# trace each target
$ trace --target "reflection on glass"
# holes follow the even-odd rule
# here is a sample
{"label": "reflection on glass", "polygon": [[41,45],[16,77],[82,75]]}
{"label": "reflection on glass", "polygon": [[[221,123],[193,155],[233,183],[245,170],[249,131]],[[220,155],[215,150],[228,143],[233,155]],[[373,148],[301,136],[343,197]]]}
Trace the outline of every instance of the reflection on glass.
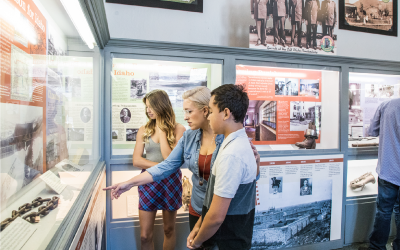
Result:
{"label": "reflection on glass", "polygon": [[379,105],[383,102],[391,99],[400,97],[400,76],[354,73],[350,73],[349,80],[349,101],[348,105],[349,109],[349,147],[373,147],[379,145],[379,138],[369,136],[370,121],[373,117]]}

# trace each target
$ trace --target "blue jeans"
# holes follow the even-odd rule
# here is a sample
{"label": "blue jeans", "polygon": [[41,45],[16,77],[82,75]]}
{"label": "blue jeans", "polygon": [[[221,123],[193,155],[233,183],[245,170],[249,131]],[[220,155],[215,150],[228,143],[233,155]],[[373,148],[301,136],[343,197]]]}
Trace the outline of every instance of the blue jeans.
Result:
{"label": "blue jeans", "polygon": [[394,210],[395,211],[396,225],[397,229],[397,233],[395,241],[393,243],[393,250],[400,250],[400,224],[399,201],[399,186],[393,184],[382,179],[378,178],[378,187],[377,208],[373,230],[370,236],[370,244],[369,249],[374,250],[386,250],[386,245],[389,237],[391,221],[391,216]]}

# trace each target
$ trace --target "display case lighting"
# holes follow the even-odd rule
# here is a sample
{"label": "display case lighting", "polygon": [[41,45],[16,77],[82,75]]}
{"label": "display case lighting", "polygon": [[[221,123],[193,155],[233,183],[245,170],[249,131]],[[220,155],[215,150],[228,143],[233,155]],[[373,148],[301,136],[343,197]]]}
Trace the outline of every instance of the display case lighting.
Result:
{"label": "display case lighting", "polygon": [[86,19],[79,3],[78,0],[61,0],[62,3],[65,9],[82,39],[88,46],[91,49],[93,49],[95,44],[96,44],[92,33],[88,23]]}

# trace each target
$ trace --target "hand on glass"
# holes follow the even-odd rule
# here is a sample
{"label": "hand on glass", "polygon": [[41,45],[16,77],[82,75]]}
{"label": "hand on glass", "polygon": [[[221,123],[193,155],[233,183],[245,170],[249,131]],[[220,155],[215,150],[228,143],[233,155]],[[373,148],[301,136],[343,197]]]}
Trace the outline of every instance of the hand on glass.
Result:
{"label": "hand on glass", "polygon": [[110,190],[111,190],[110,195],[111,193],[111,199],[118,199],[122,193],[123,193],[130,190],[133,186],[130,184],[126,182],[122,182],[105,188],[104,187],[103,191]]}
{"label": "hand on glass", "polygon": [[189,235],[187,239],[187,248],[191,249],[195,249],[200,248],[201,244],[200,242],[200,244],[195,242],[195,240],[194,240],[197,235],[199,231],[199,228],[194,228]]}

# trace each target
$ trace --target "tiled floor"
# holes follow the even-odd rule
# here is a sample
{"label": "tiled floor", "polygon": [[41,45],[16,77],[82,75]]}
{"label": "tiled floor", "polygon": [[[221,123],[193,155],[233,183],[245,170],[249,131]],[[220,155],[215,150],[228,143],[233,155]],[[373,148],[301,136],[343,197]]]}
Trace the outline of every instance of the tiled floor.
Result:
{"label": "tiled floor", "polygon": [[[360,246],[361,247],[368,247],[369,244],[367,243],[357,243],[338,249],[339,250],[358,250]],[[393,250],[392,246],[391,245],[391,241],[392,243],[393,239],[390,239],[388,244],[386,246],[387,250]]]}

